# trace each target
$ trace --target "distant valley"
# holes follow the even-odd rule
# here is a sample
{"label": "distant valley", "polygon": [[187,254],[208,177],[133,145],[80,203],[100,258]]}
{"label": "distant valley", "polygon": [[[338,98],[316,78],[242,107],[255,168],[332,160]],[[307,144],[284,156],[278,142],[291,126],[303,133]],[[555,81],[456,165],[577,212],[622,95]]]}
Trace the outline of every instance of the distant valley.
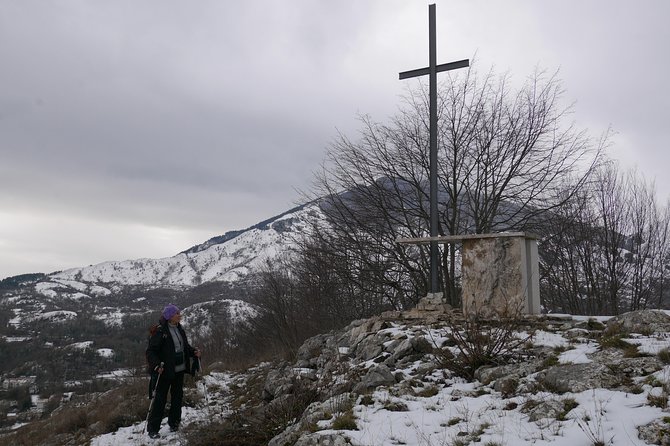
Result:
{"label": "distant valley", "polygon": [[317,204],[295,208],[244,230],[228,232],[168,258],[113,261],[47,274],[28,274],[0,280],[0,355],[3,359],[0,369],[0,425],[5,427],[39,417],[54,395],[84,393],[108,388],[117,384],[119,379],[141,373],[148,326],[157,321],[162,307],[168,303],[174,303],[183,308],[185,325],[195,344],[208,338],[217,327],[232,328],[255,315],[254,307],[245,301],[248,291],[246,281],[249,274],[293,246],[297,237],[304,233],[310,220],[322,216]]}

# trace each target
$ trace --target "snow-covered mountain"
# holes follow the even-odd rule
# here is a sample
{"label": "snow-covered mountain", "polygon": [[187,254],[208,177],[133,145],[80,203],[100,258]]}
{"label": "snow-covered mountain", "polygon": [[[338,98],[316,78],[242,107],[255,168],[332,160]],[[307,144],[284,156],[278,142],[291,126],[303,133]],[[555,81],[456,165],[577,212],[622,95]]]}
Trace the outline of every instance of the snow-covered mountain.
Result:
{"label": "snow-covered mountain", "polygon": [[106,288],[133,285],[152,287],[190,287],[213,281],[224,282],[234,282],[247,275],[251,270],[293,246],[296,237],[305,232],[309,221],[322,215],[317,203],[300,206],[244,230],[232,231],[190,248],[172,257],[157,259],[146,258],[133,260],[103,262],[96,265],[65,270],[48,276],[49,282],[75,287],[79,286],[83,292],[95,293],[94,286]]}

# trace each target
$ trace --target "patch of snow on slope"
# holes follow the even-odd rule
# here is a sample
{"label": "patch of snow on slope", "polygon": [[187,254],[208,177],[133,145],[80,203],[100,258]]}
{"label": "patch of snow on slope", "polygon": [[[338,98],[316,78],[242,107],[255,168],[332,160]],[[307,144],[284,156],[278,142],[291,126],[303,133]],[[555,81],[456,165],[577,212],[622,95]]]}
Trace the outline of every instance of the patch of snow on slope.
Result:
{"label": "patch of snow on slope", "polygon": [[107,288],[101,286],[95,285],[94,285],[90,287],[90,294],[91,294],[95,296],[107,296],[113,293]]}
{"label": "patch of snow on slope", "polygon": [[40,293],[45,290],[47,290],[55,288],[60,288],[61,284],[59,283],[46,281],[44,282],[38,282],[34,287],[37,292]]}
{"label": "patch of snow on slope", "polygon": [[561,364],[572,364],[589,363],[593,361],[586,356],[595,353],[599,350],[599,344],[596,342],[587,342],[587,343],[575,345],[574,348],[563,352],[559,355],[558,362]]}
{"label": "patch of snow on slope", "polygon": [[108,348],[101,348],[96,350],[96,354],[104,358],[111,358],[114,356],[114,352],[112,349]]}
{"label": "patch of snow on slope", "polygon": [[568,345],[568,341],[564,337],[559,334],[545,331],[541,330],[537,330],[533,336],[532,341],[534,345],[552,347],[565,347]]}
{"label": "patch of snow on slope", "polygon": [[65,295],[66,298],[74,300],[78,300],[86,298],[90,298],[90,296],[86,294],[79,292],[75,293],[72,293]]}
{"label": "patch of snow on slope", "polygon": [[59,310],[57,311],[53,311],[39,314],[35,315],[34,320],[47,320],[51,322],[63,322],[77,318],[77,313],[72,311]]}
{"label": "patch of snow on slope", "polygon": [[66,286],[74,289],[80,292],[84,292],[88,290],[88,285],[85,284],[75,280],[71,280],[55,278],[54,280],[59,283]]}
{"label": "patch of snow on slope", "polygon": [[11,312],[12,310],[14,316],[13,317],[9,319],[8,324],[12,326],[17,327],[21,324],[22,320],[22,310],[17,308],[18,309],[12,309]]}
{"label": "patch of snow on slope", "polygon": [[132,377],[134,375],[134,371],[130,369],[119,369],[106,373],[98,374],[94,377],[100,379],[120,380],[124,378]]}
{"label": "patch of snow on slope", "polygon": [[661,350],[670,348],[670,333],[654,333],[649,336],[639,336],[624,339],[625,341],[638,346],[638,351],[644,354],[657,355]]}
{"label": "patch of snow on slope", "polygon": [[83,342],[79,342],[67,345],[65,348],[79,350],[85,350],[89,348],[93,345],[94,341],[81,341]]}
{"label": "patch of snow on slope", "polygon": [[120,326],[123,324],[123,317],[127,314],[114,307],[104,307],[102,308],[98,308],[93,316],[97,320],[101,320],[107,327]]}
{"label": "patch of snow on slope", "polygon": [[231,299],[222,299],[224,300],[210,301],[195,304],[184,308],[182,312],[183,316],[182,325],[190,331],[190,337],[195,338],[204,338],[210,336],[217,325],[222,323],[229,324],[238,324],[256,316],[257,312],[251,304],[243,301]]}
{"label": "patch of snow on slope", "polygon": [[1,338],[5,340],[5,342],[11,343],[14,342],[23,342],[28,341],[32,339],[32,337],[28,336],[2,336]]}
{"label": "patch of snow on slope", "polygon": [[60,288],[61,286],[60,284],[52,282],[40,282],[35,285],[35,291],[40,294],[46,297],[51,298],[56,298],[58,294],[53,288]]}
{"label": "patch of snow on slope", "polygon": [[243,322],[256,317],[258,315],[258,311],[250,304],[246,302],[239,300],[227,300],[229,303],[229,312],[231,320],[236,323]]}

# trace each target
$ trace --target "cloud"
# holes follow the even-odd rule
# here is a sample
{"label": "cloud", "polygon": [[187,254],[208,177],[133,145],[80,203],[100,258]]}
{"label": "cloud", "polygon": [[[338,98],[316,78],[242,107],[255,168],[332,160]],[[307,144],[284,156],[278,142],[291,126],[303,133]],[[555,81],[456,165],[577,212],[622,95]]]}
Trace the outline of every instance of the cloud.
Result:
{"label": "cloud", "polygon": [[[287,209],[300,197],[296,190],[307,188],[337,130],[356,138],[358,112],[384,120],[394,113],[408,81],[398,82],[398,72],[427,65],[427,9],[425,3],[396,0],[290,1],[269,0],[260,2],[96,1],[43,2],[27,0],[0,3],[0,162],[0,240],[6,264],[0,266],[0,277],[29,270],[54,270],[68,265],[141,256],[164,256],[231,229],[244,228]],[[622,133],[622,157],[645,163],[641,170],[655,176],[663,173],[668,132],[664,123],[670,100],[663,76],[669,66],[664,47],[670,37],[663,21],[670,9],[663,1],[648,1],[642,6],[620,1],[541,3],[525,0],[497,3],[475,1],[437,2],[439,63],[476,56],[483,71],[494,65],[520,82],[538,64],[552,71],[560,66],[569,100],[578,100],[575,119],[598,135],[610,124]],[[75,238],[84,232],[87,236],[86,249]],[[159,234],[173,234],[172,244]]]}

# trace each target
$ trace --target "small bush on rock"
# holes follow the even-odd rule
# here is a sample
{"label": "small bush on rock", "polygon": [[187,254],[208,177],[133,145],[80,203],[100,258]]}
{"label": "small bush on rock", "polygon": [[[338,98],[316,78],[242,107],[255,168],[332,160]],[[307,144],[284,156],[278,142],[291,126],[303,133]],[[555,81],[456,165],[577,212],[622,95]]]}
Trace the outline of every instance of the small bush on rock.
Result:
{"label": "small bush on rock", "polygon": [[513,318],[490,321],[485,321],[475,317],[465,320],[460,323],[453,321],[451,329],[445,335],[453,346],[449,349],[442,349],[437,356],[443,366],[459,376],[472,380],[477,369],[487,365],[500,365],[512,362],[519,355],[523,348],[533,337],[532,333],[522,337],[518,337],[520,318]]}
{"label": "small bush on rock", "polygon": [[373,397],[371,395],[367,394],[365,395],[363,395],[360,400],[360,404],[363,405],[367,406],[369,405],[373,405],[375,401]]}
{"label": "small bush on rock", "polygon": [[620,334],[613,334],[611,335],[605,334],[599,339],[599,343],[602,349],[611,348],[615,348],[623,350],[629,349],[632,347],[637,347],[627,342],[623,339],[624,335]]}
{"label": "small bush on rock", "polygon": [[338,416],[333,420],[332,427],[335,430],[357,430],[358,428],[355,417],[352,410],[350,410]]}
{"label": "small bush on rock", "polygon": [[436,395],[439,393],[439,389],[437,387],[433,386],[427,386],[417,392],[415,392],[415,395],[419,397],[431,397]]}
{"label": "small bush on rock", "polygon": [[649,405],[663,409],[665,409],[668,405],[668,394],[664,391],[659,395],[648,394],[647,398]]}
{"label": "small bush on rock", "polygon": [[395,412],[404,412],[409,410],[407,405],[405,403],[401,402],[391,401],[387,401],[384,405],[384,409]]}

